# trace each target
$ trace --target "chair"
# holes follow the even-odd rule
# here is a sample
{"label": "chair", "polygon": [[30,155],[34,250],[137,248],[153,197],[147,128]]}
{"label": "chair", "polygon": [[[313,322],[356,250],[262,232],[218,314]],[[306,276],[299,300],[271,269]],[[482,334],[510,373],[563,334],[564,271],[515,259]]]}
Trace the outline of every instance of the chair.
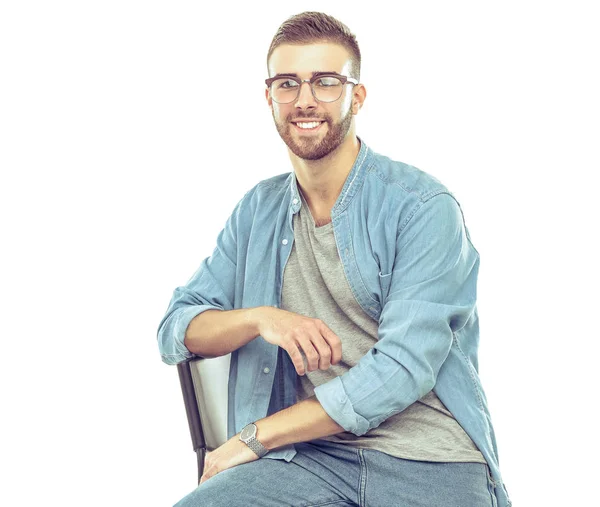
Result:
{"label": "chair", "polygon": [[227,417],[228,383],[229,369],[231,354],[215,358],[200,358],[196,357],[177,364],[178,372],[192,441],[193,449],[197,454],[198,477],[198,484],[203,472],[206,452],[214,450],[227,441]]}

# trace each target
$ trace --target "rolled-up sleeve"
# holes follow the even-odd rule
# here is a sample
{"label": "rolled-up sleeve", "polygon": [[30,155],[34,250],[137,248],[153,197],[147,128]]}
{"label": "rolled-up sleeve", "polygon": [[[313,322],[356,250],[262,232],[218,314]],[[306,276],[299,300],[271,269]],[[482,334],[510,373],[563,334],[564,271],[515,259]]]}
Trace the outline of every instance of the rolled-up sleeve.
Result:
{"label": "rolled-up sleeve", "polygon": [[234,304],[237,258],[237,235],[241,211],[243,205],[251,191],[248,191],[237,204],[217,238],[217,243],[212,255],[204,259],[200,266],[186,284],[175,289],[167,310],[158,327],[157,337],[159,349],[163,362],[170,364],[176,364],[195,356],[184,344],[185,333],[189,324],[193,318],[207,310],[232,310]]}
{"label": "rolled-up sleeve", "polygon": [[347,372],[315,388],[315,395],[327,413],[347,431],[359,436],[380,425],[384,420],[402,411],[433,389],[439,371],[449,353],[453,340],[453,334],[466,325],[475,310],[479,254],[471,243],[458,202],[448,193],[440,193],[417,205],[406,225],[397,232],[395,256],[388,295],[380,315],[377,343]]}

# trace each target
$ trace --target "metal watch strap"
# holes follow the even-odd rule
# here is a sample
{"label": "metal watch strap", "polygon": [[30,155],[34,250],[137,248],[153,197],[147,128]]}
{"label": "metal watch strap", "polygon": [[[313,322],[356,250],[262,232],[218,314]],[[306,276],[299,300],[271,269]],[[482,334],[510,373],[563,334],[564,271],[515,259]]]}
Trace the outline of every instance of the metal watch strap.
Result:
{"label": "metal watch strap", "polygon": [[[239,439],[247,444],[254,453],[258,455],[260,459],[262,457],[270,451],[265,447],[263,445],[256,437],[251,437],[246,441],[241,439],[241,434]],[[254,423],[250,423],[247,427],[253,425],[255,426]]]}
{"label": "metal watch strap", "polygon": [[269,452],[255,437],[246,442],[249,447],[257,454],[260,459],[262,457]]}

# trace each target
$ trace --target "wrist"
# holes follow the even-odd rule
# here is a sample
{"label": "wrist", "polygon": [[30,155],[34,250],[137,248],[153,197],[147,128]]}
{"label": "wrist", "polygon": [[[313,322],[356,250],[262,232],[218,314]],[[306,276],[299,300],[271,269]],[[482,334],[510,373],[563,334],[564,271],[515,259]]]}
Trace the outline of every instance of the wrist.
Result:
{"label": "wrist", "polygon": [[256,337],[262,334],[262,326],[266,312],[272,307],[266,306],[260,306],[258,307],[250,308],[247,315],[249,326],[250,326],[255,337]]}
{"label": "wrist", "polygon": [[260,458],[267,454],[271,450],[264,446],[258,435],[258,426],[254,423],[250,423],[242,429],[239,435],[239,440],[243,442]]}

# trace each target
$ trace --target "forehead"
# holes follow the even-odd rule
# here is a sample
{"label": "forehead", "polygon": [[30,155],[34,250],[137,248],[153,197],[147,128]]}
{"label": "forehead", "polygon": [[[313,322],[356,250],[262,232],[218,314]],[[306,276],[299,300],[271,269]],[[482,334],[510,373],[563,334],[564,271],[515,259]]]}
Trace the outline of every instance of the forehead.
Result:
{"label": "forehead", "polygon": [[276,74],[295,73],[302,77],[310,77],[313,72],[323,72],[330,71],[337,72],[344,75],[348,75],[349,70],[351,63],[351,57],[348,51],[341,45],[334,43],[328,43],[324,42],[304,45],[296,45],[284,44],[276,48],[271,55],[268,66],[269,75],[273,76]]}

